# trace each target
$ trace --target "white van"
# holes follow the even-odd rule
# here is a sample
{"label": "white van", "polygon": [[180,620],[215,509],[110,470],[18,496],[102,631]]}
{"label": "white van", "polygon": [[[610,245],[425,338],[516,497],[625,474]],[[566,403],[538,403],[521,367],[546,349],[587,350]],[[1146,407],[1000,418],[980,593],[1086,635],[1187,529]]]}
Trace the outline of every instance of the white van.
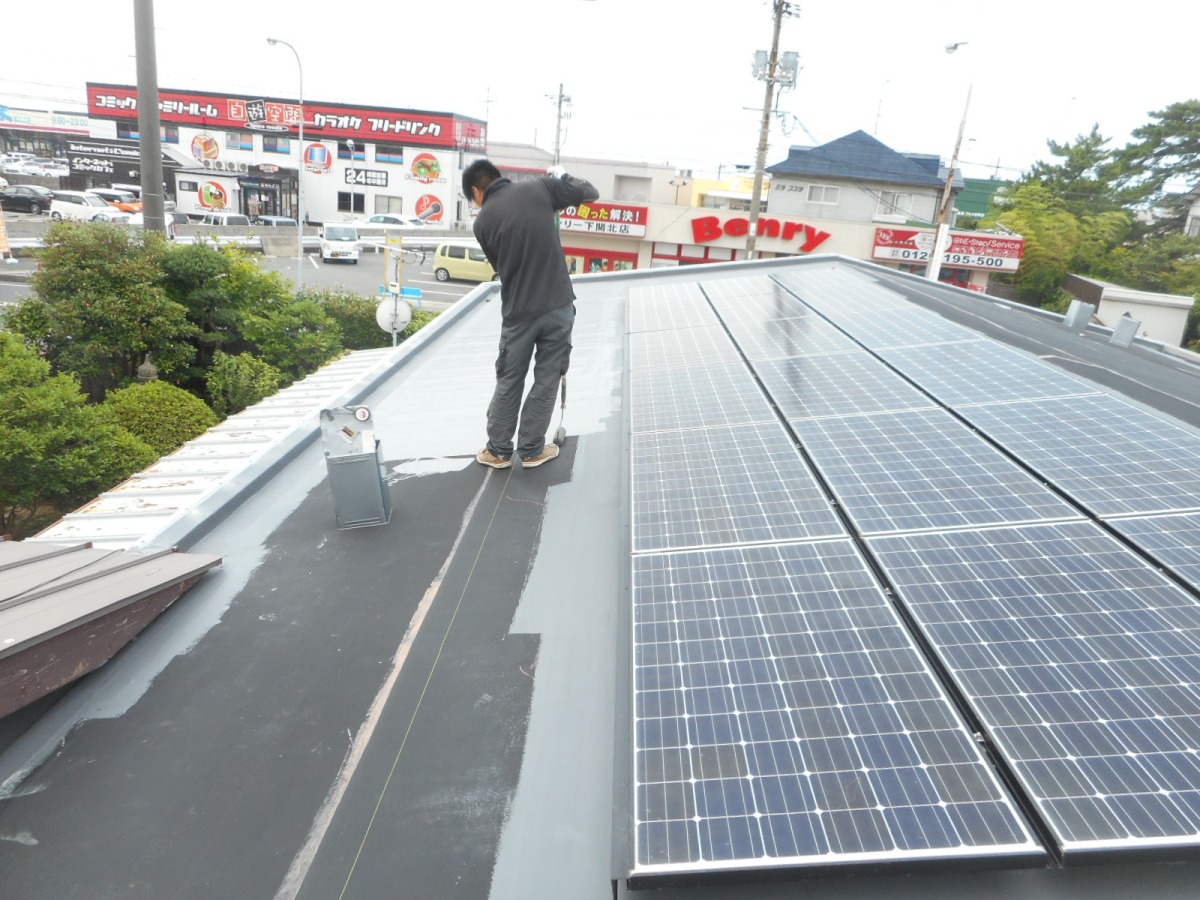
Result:
{"label": "white van", "polygon": [[360,258],[359,235],[356,226],[349,224],[328,224],[323,227],[320,237],[321,257],[323,264],[333,260],[345,260],[357,264]]}
{"label": "white van", "polygon": [[445,241],[436,248],[434,262],[434,271],[436,279],[443,282],[452,279],[483,282],[497,279],[496,274],[481,248],[475,242],[461,241]]}
{"label": "white van", "polygon": [[130,215],[112,206],[100,196],[88,192],[72,191],[55,191],[50,204],[50,213],[53,220],[58,221],[66,219],[88,221],[102,221],[120,223],[130,223]]}
{"label": "white van", "polygon": [[198,224],[204,225],[223,226],[249,227],[251,223],[249,217],[243,214],[218,212],[219,213],[207,213],[201,218]]}

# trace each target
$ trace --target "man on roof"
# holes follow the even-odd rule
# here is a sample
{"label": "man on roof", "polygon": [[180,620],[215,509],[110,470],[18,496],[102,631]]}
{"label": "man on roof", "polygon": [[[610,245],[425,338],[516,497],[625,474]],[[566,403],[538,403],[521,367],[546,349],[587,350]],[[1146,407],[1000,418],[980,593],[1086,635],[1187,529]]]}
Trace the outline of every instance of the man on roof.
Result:
{"label": "man on roof", "polygon": [[[590,182],[569,175],[558,165],[533,181],[512,182],[489,160],[481,159],[469,164],[462,177],[463,194],[480,208],[473,233],[500,280],[502,324],[496,368],[496,387],[487,412],[487,444],[475,455],[478,463],[499,469],[512,467],[514,451],[525,469],[539,466],[558,456],[558,445],[545,441],[559,384],[568,369],[575,312],[575,297],[559,236],[556,212],[597,198],[600,194]],[[530,363],[534,360],[534,381],[522,403],[522,392]]]}

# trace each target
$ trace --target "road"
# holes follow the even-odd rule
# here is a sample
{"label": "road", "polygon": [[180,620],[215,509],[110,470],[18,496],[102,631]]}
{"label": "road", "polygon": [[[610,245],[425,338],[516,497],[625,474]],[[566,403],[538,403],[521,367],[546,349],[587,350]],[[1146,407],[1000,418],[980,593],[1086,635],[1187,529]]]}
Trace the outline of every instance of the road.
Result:
{"label": "road", "polygon": [[[389,273],[385,268],[385,255],[365,249],[358,264],[338,263],[322,263],[318,253],[307,253],[304,271],[304,284],[309,287],[332,288],[341,287],[363,296],[374,297],[379,293],[380,286],[395,279],[394,267]],[[424,263],[406,263],[403,268],[402,281],[404,287],[421,289],[421,306],[430,309],[444,309],[476,287],[475,283],[462,281],[438,282],[433,274],[431,253]],[[297,260],[277,257],[260,259],[260,267],[268,271],[278,271],[295,282]]]}

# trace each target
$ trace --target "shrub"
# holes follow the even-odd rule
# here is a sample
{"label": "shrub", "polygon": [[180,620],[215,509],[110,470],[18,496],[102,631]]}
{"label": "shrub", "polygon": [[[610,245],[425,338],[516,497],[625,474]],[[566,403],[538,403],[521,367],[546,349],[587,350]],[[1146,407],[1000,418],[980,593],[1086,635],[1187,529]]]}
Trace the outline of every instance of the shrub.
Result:
{"label": "shrub", "polygon": [[217,417],[203,401],[191,394],[166,382],[157,381],[135,385],[110,392],[103,404],[113,420],[162,456],[177,449],[185,442],[196,437],[218,422]]}
{"label": "shrub", "polygon": [[233,356],[218,351],[214,356],[213,363],[206,375],[207,390],[217,416],[223,419],[244,409],[275,393],[284,379],[284,375],[268,363],[248,353]]}

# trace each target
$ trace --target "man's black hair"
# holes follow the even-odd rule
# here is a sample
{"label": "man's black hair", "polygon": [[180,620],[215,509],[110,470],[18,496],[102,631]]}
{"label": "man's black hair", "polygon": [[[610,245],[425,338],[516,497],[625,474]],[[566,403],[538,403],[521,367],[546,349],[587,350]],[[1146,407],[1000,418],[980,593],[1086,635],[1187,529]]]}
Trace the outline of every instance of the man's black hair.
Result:
{"label": "man's black hair", "polygon": [[464,195],[468,200],[472,199],[474,186],[485,190],[489,184],[502,177],[499,169],[489,160],[484,157],[473,162],[464,170],[462,178],[462,186]]}

